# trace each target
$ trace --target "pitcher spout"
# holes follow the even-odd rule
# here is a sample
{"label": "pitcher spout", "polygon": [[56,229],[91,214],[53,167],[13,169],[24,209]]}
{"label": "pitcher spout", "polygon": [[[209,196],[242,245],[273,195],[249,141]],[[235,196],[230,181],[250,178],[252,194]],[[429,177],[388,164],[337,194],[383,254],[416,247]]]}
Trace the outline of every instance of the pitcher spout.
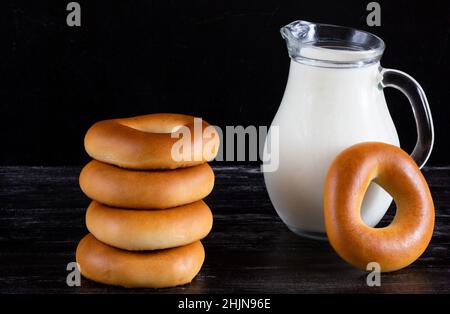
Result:
{"label": "pitcher spout", "polygon": [[300,54],[301,48],[302,43],[308,42],[308,37],[313,39],[314,31],[314,24],[306,21],[297,20],[281,28],[280,31],[282,38],[286,41],[288,52],[290,57],[295,59],[295,56],[298,56]]}

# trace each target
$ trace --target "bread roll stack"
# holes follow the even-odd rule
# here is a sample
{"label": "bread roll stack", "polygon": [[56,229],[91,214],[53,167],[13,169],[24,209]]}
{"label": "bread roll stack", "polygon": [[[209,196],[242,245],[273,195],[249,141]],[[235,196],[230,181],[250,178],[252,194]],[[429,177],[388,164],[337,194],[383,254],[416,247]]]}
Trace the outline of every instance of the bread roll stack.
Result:
{"label": "bread roll stack", "polygon": [[[207,162],[216,156],[219,146],[219,137],[215,129],[205,122],[191,116],[175,114],[153,114],[130,118],[99,121],[89,129],[85,138],[85,147],[88,154],[94,159],[83,168],[79,178],[81,190],[93,200],[86,211],[86,224],[90,233],[81,240],[77,247],[76,258],[82,274],[89,279],[106,284],[133,287],[162,288],[190,283],[200,270],[205,256],[201,240],[211,231],[213,218],[211,211],[203,199],[213,190],[214,174]],[[177,137],[173,135],[182,128],[186,132]],[[184,152],[183,158],[173,152]],[[194,156],[201,149],[202,154]]]}

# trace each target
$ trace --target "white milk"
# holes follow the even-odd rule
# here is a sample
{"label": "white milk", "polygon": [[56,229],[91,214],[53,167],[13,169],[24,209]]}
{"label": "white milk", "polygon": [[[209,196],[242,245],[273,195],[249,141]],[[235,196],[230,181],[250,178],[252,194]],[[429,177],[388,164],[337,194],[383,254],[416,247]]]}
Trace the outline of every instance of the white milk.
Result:
{"label": "white milk", "polygon": [[[399,146],[399,140],[385,101],[383,91],[379,86],[379,63],[357,68],[327,68],[301,64],[291,60],[288,82],[281,104],[271,126],[279,126],[279,167],[277,171],[264,173],[265,181],[271,200],[277,212],[283,221],[294,232],[308,236],[324,236],[323,201],[323,185],[329,165],[339,152],[355,143],[367,141],[380,141]],[[370,226],[376,225],[386,212],[392,200],[391,196],[372,182],[365,197],[362,210],[362,218]],[[332,49],[332,53],[338,60],[358,58],[358,52],[341,52]],[[330,49],[319,49],[318,52],[327,54]]]}

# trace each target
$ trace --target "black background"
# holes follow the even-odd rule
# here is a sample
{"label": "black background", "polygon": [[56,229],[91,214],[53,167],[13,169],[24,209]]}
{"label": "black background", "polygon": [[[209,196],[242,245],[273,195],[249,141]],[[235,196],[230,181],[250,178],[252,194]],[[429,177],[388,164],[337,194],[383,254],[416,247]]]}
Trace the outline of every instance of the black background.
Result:
{"label": "black background", "polygon": [[[66,6],[69,1],[1,1],[0,26],[0,137],[2,145],[0,165],[80,165],[89,159],[83,149],[83,136],[88,127],[97,120],[158,112],[174,112],[198,115],[215,125],[270,125],[282,97],[288,73],[289,61],[284,43],[279,34],[280,27],[296,19],[344,25],[367,30],[383,37],[387,46],[382,62],[383,66],[406,71],[419,81],[427,94],[435,123],[436,143],[429,165],[449,164],[449,64],[450,9],[448,1],[380,1],[382,9],[382,27],[367,27],[366,21],[368,1],[228,1],[79,1],[82,9],[82,27],[66,26]],[[406,98],[396,90],[386,90],[386,97],[404,149],[412,150],[416,137],[412,112]]]}

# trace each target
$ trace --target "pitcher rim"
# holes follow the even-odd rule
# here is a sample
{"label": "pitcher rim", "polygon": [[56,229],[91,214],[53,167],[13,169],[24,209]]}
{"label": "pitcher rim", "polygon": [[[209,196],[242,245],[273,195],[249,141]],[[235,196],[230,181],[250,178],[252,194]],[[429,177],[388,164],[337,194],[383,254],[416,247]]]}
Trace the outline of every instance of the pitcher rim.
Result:
{"label": "pitcher rim", "polygon": [[299,63],[315,66],[328,67],[339,67],[343,68],[350,67],[360,67],[376,63],[378,63],[382,56],[385,48],[385,43],[381,38],[370,32],[351,27],[332,24],[320,23],[316,23],[303,20],[296,20],[280,28],[281,35],[286,42],[290,58]]}

